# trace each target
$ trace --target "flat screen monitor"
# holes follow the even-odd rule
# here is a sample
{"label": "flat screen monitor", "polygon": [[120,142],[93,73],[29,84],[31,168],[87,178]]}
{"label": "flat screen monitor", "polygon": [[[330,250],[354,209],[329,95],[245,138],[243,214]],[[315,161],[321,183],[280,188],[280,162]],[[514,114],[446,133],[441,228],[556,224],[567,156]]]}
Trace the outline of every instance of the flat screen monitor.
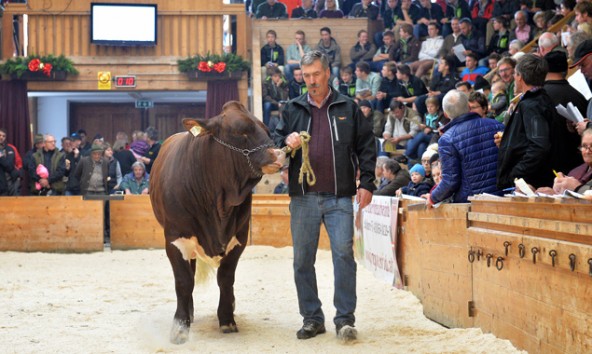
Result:
{"label": "flat screen monitor", "polygon": [[112,3],[91,3],[91,44],[114,46],[155,46],[157,42],[157,4],[134,4]]}

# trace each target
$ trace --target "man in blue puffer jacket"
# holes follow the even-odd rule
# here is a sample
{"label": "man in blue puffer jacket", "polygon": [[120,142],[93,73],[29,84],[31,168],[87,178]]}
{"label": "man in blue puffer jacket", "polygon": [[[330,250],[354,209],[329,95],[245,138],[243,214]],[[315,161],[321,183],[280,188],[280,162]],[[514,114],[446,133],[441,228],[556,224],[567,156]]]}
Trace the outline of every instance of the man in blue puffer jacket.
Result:
{"label": "man in blue puffer jacket", "polygon": [[468,197],[480,193],[486,193],[499,194],[496,184],[496,175],[498,155],[498,149],[493,141],[495,133],[504,129],[504,125],[492,119],[482,118],[477,114],[469,111],[468,99],[465,94],[456,90],[450,90],[443,99],[443,106],[444,112],[452,121],[442,128],[444,133],[439,140],[438,150],[440,157],[442,169],[442,181],[432,192],[427,201],[428,207],[451,197],[453,202],[458,203],[467,202]]}

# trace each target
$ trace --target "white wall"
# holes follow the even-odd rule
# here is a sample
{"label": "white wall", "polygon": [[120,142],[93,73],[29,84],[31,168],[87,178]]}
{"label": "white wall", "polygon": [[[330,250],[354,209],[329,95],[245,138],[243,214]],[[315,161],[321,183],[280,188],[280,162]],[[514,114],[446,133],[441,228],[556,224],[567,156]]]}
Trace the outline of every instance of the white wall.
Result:
{"label": "white wall", "polygon": [[65,97],[38,97],[38,105],[37,109],[38,119],[38,123],[37,132],[41,134],[50,134],[54,135],[57,141],[57,147],[61,150],[61,140],[64,136],[68,136],[68,118],[69,114],[68,107],[68,99]]}

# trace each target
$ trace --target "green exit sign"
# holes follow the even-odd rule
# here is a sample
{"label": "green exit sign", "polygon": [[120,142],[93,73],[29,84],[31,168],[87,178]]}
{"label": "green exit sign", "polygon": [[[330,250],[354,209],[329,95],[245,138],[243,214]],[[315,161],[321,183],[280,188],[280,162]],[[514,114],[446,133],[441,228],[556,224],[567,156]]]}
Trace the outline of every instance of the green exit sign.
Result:
{"label": "green exit sign", "polygon": [[153,108],[154,106],[154,102],[151,100],[136,100],[135,103],[135,108],[139,108],[144,109]]}

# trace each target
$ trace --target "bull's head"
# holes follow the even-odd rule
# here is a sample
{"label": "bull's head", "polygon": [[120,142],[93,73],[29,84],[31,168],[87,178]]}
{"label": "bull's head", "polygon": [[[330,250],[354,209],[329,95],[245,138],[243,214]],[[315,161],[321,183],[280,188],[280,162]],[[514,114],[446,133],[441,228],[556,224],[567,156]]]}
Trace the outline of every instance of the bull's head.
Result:
{"label": "bull's head", "polygon": [[278,150],[274,148],[274,143],[270,138],[267,130],[264,124],[253,116],[240,102],[234,101],[230,101],[223,106],[222,111],[219,115],[210,119],[197,119],[189,118],[183,119],[183,124],[185,128],[195,136],[199,136],[207,134],[211,135],[218,143],[245,156],[246,160],[255,174],[269,174],[278,172],[283,163],[282,153]]}

